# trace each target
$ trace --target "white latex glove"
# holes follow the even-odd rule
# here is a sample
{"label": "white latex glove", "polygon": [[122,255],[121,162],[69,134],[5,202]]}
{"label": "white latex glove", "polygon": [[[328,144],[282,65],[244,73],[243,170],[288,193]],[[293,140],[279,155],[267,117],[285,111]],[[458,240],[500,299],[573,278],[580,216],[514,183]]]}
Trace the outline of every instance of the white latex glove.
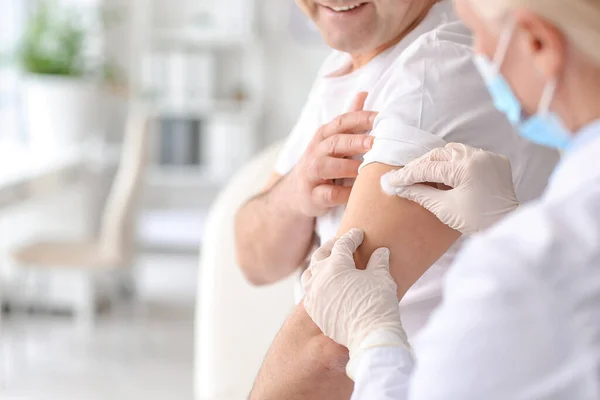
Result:
{"label": "white latex glove", "polygon": [[306,311],[326,336],[349,349],[351,361],[347,369],[348,375],[352,378],[352,364],[362,351],[376,347],[409,347],[401,322],[398,299],[396,293],[397,287],[389,272],[389,250],[384,248],[376,250],[371,257],[365,271],[356,269],[353,254],[363,242],[364,234],[362,230],[354,229],[338,239],[331,240],[313,254],[310,266],[301,278],[306,293],[304,304]]}
{"label": "white latex glove", "polygon": [[[382,189],[387,193],[414,201],[434,214],[445,224],[456,230],[468,235],[476,233],[489,227],[517,208],[519,204],[515,193],[510,162],[506,157],[457,143],[452,143],[443,148],[435,149],[401,169],[384,175],[381,180]],[[448,190],[440,190],[420,183],[443,183],[454,189]]]}

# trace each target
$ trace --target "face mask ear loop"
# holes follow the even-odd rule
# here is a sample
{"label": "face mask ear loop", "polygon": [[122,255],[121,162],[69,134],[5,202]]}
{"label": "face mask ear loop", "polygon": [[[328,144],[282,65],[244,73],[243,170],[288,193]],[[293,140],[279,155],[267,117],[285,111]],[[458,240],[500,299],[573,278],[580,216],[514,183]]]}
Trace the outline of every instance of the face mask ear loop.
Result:
{"label": "face mask ear loop", "polygon": [[554,78],[551,82],[547,84],[543,91],[538,110],[539,115],[547,115],[550,111],[550,107],[552,102],[554,98],[558,83],[558,79]]}
{"label": "face mask ear loop", "polygon": [[507,26],[504,28],[500,38],[498,47],[495,54],[493,62],[496,70],[496,73],[500,73],[500,70],[505,58],[508,51],[509,46],[516,27],[516,21],[513,19],[511,19]]}

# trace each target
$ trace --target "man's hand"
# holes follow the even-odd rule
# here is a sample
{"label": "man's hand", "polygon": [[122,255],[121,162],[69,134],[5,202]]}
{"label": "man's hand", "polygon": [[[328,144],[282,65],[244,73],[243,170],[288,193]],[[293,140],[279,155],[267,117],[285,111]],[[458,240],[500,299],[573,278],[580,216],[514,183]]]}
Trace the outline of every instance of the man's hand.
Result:
{"label": "man's hand", "polygon": [[286,185],[286,192],[291,194],[286,200],[296,213],[311,217],[317,217],[326,213],[330,208],[346,204],[350,196],[351,188],[335,184],[333,180],[347,178],[356,178],[361,162],[350,157],[366,154],[371,148],[373,143],[373,138],[366,133],[372,129],[377,113],[373,112],[363,111],[367,93],[360,93],[357,97],[351,111],[337,118],[333,121],[321,127],[316,133],[296,167],[282,180],[281,185]]}
{"label": "man's hand", "polygon": [[274,176],[265,191],[244,204],[237,213],[235,228],[237,261],[249,281],[257,285],[273,283],[291,274],[303,265],[313,244],[315,221],[315,217],[325,214],[330,208],[347,203],[352,188],[334,184],[334,179],[353,178],[357,176],[360,162],[349,158],[366,153],[372,147],[373,139],[364,133],[372,129],[374,119],[377,113],[362,111],[367,94],[362,92],[357,98],[351,112],[320,128],[313,138],[307,150],[295,168],[284,177]]}
{"label": "man's hand", "polygon": [[256,381],[249,400],[350,400],[353,388],[353,382],[345,375],[345,367],[349,359],[348,350],[324,336],[308,315],[301,302],[288,319],[275,339],[265,359]]}

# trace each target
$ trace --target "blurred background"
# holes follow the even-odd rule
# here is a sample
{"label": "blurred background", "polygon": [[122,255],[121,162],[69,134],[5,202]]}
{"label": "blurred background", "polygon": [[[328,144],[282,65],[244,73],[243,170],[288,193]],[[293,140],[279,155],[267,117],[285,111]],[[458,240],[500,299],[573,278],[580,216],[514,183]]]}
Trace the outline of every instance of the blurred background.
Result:
{"label": "blurred background", "polygon": [[[191,399],[195,397],[234,400],[236,394],[204,394],[198,364],[210,372],[217,369],[200,348],[214,349],[213,341],[198,345],[200,329],[219,336],[210,326],[212,318],[196,317],[196,306],[214,312],[212,291],[221,282],[211,271],[222,261],[201,254],[231,232],[220,232],[220,225],[230,225],[235,206],[220,192],[264,149],[287,136],[300,112],[316,73],[328,50],[292,0],[0,0],[0,305],[0,399]],[[237,302],[247,301],[242,291],[224,289]],[[222,262],[233,272],[231,244]],[[244,183],[259,175],[239,176]],[[238,381],[251,380],[252,371]],[[228,358],[242,364],[235,354]],[[270,342],[270,332],[261,341]]]}

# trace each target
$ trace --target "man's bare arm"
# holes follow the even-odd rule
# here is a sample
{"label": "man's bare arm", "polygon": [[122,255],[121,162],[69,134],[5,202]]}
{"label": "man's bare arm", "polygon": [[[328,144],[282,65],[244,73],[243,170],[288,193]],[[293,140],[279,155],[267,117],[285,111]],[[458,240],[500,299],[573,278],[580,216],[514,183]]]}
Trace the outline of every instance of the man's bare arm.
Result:
{"label": "man's bare arm", "polygon": [[314,231],[315,219],[292,211],[286,199],[294,193],[286,193],[286,185],[279,185],[284,177],[274,172],[262,193],[247,202],[237,213],[235,229],[237,253],[237,261],[250,282],[257,285],[270,283],[284,278],[294,272],[303,261],[312,246]]}
{"label": "man's bare arm", "polygon": [[286,321],[272,344],[254,384],[249,400],[350,400],[353,388],[353,382],[345,375],[345,367],[349,359],[348,350],[325,337],[306,312],[303,303],[299,303]]}
{"label": "man's bare arm", "polygon": [[[371,129],[377,113],[365,111],[355,111],[343,115],[318,129],[304,154],[292,171],[283,177],[275,175],[263,193],[242,206],[237,215],[235,230],[237,261],[247,277],[253,284],[267,284],[285,278],[301,265],[311,247],[314,235],[315,217],[323,215],[333,207],[346,204],[352,189],[332,183],[337,179],[357,177],[360,163],[351,157],[361,155],[370,150],[374,139],[365,133]],[[362,108],[366,94],[357,96],[356,109]]]}
{"label": "man's bare arm", "polygon": [[[396,168],[381,164],[372,164],[363,168],[354,186],[339,233],[341,234],[355,227],[365,230],[365,241],[356,255],[357,265],[363,268],[374,249],[381,247],[391,248],[391,271],[398,285],[398,293],[401,298],[415,281],[459,238],[460,234],[440,222],[437,218],[415,203],[384,194],[380,187],[380,177],[385,173]],[[322,365],[335,365],[347,360],[337,344],[323,335],[300,304],[286,324],[292,324],[295,329],[283,329],[276,339],[256,381],[252,400],[265,400],[285,398],[297,400],[328,400],[349,399],[353,384],[342,369],[323,369]],[[294,373],[284,365],[293,359],[297,361],[300,373]],[[319,344],[319,351],[314,351],[315,339]],[[310,358],[297,356],[311,354]]]}
{"label": "man's bare arm", "polygon": [[413,202],[383,193],[380,187],[380,179],[382,175],[396,168],[383,164],[374,163],[364,167],[356,181],[339,231],[340,235],[355,227],[365,230],[365,241],[356,254],[355,259],[359,268],[365,268],[368,260],[375,249],[387,246],[391,251],[391,272],[398,286],[399,298],[403,297],[406,292],[426,271],[432,264],[438,260],[461,235],[444,224],[428,211]]}

